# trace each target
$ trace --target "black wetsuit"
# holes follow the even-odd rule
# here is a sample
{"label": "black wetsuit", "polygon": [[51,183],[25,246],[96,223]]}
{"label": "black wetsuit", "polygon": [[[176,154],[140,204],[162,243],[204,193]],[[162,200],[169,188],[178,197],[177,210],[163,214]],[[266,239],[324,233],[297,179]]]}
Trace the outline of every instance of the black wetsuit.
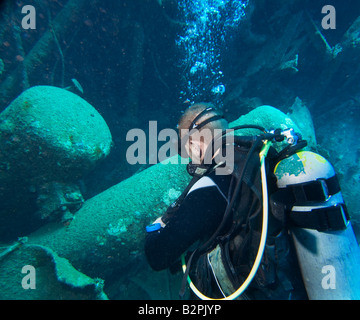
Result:
{"label": "black wetsuit", "polygon": [[150,266],[155,270],[161,270],[169,267],[194,243],[198,240],[205,239],[213,234],[222,220],[227,204],[231,175],[216,175],[214,172],[198,180],[189,191],[178,210],[168,219],[166,226],[158,231],[147,234],[145,246],[145,252]]}
{"label": "black wetsuit", "polygon": [[[160,270],[176,266],[182,253],[186,252],[197,240],[204,241],[213,235],[223,218],[229,198],[229,192],[232,175],[217,175],[213,172],[206,176],[204,176],[194,184],[177,210],[166,218],[166,225],[159,230],[147,234],[145,244],[145,253],[150,266],[155,270]],[[271,282],[270,288],[263,289],[259,290],[255,287],[246,289],[247,297],[251,299],[306,299],[307,297],[305,289],[302,282],[297,260],[293,249],[289,241],[285,239],[286,246],[278,249],[285,251],[285,256],[281,256],[280,266],[275,268],[274,273],[274,277],[278,279],[280,276],[280,281]],[[254,212],[262,207],[256,201],[256,199],[248,188],[243,188],[241,194],[246,203],[245,207]],[[203,289],[219,298],[221,297],[216,294],[216,285],[212,278],[210,288],[203,287]],[[269,224],[272,225],[272,216],[270,213],[270,219]],[[289,238],[284,232],[285,238]],[[273,236],[273,241],[277,242]],[[198,269],[194,265],[194,269]]]}

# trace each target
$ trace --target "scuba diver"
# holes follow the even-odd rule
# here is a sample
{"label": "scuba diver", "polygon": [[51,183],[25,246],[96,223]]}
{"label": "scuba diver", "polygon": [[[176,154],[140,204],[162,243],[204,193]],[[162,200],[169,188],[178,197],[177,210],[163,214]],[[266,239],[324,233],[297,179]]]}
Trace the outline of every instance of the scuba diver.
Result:
{"label": "scuba diver", "polygon": [[[188,165],[188,172],[194,177],[182,194],[163,215],[146,228],[145,254],[150,265],[154,270],[169,269],[175,273],[181,266],[184,273],[180,296],[184,296],[187,282],[197,298],[205,299],[360,299],[360,254],[334,169],[328,161],[316,153],[303,150],[307,142],[292,129],[278,129],[269,131],[256,125],[241,126],[230,129],[220,110],[208,103],[199,103],[191,106],[185,111],[178,124],[179,136],[179,152],[183,157],[185,152],[192,160]],[[229,148],[234,148],[232,167],[225,161],[220,161],[218,156]],[[249,137],[233,135],[237,131],[246,128],[259,129],[259,135]],[[271,145],[285,140],[288,145],[279,152]],[[228,174],[217,174],[217,169],[231,167]],[[230,144],[224,137],[232,133],[234,138]],[[223,149],[214,147],[219,140]],[[220,129],[221,135],[215,135]]]}

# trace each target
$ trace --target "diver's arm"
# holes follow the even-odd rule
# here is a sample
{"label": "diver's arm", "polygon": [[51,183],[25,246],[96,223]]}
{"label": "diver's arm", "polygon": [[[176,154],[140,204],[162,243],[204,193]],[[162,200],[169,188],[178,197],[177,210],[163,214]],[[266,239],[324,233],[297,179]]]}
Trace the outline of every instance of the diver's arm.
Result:
{"label": "diver's arm", "polygon": [[216,186],[204,187],[191,192],[187,195],[180,207],[166,222],[165,226],[154,232],[148,233],[145,242],[145,253],[150,266],[155,270],[161,270],[167,268],[175,262],[180,256],[184,252],[195,242],[206,235],[215,231],[222,218],[227,202]]}

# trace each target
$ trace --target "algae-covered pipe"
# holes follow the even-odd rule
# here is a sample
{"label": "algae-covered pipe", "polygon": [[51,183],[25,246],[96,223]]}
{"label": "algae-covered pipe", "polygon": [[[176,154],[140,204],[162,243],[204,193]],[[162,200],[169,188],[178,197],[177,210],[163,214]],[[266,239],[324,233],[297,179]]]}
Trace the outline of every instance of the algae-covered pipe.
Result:
{"label": "algae-covered pipe", "polygon": [[75,268],[92,277],[99,277],[104,279],[115,270],[121,270],[130,264],[142,251],[145,233],[145,226],[150,223],[164,211],[180,194],[187,184],[190,178],[186,171],[186,165],[165,164],[159,163],[125,180],[87,201],[81,209],[76,213],[74,218],[68,226],[53,223],[45,226],[29,236],[28,243],[45,246],[56,252],[59,256],[67,258]]}

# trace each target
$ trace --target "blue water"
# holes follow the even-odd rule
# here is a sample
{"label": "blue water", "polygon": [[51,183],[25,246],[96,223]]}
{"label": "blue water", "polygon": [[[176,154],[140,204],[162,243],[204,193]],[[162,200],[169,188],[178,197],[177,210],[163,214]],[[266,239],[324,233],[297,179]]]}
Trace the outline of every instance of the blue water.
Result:
{"label": "blue water", "polygon": [[185,101],[188,100],[192,103],[201,100],[205,101],[212,100],[217,104],[221,104],[221,96],[226,92],[226,86],[224,83],[224,75],[222,69],[222,59],[221,53],[227,49],[227,44],[230,39],[231,34],[235,31],[242,19],[245,15],[244,11],[249,1],[228,1],[220,0],[196,1],[178,1],[179,14],[178,15],[181,20],[186,22],[186,26],[181,34],[174,40],[182,56],[181,63],[184,68],[184,77],[186,81],[186,86],[184,90],[180,92],[181,99]]}

